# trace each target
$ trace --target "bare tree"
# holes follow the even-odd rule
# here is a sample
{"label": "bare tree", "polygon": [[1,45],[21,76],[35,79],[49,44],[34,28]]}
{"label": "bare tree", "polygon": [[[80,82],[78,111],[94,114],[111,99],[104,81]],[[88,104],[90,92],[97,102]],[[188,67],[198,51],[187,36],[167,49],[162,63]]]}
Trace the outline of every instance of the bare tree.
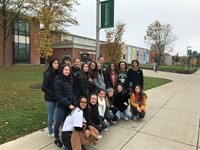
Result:
{"label": "bare tree", "polygon": [[170,51],[172,50],[173,42],[176,41],[176,37],[175,36],[172,32],[172,26],[169,24],[162,24],[158,21],[155,21],[152,23],[147,27],[146,34],[144,37],[145,42],[147,42],[147,44],[154,47],[158,52],[158,64],[160,64],[162,54],[166,51]]}
{"label": "bare tree", "polygon": [[27,7],[26,2],[26,0],[0,0],[0,25],[2,29],[3,35],[3,66],[6,65],[6,42],[10,33],[12,27],[15,21],[18,20],[21,15],[22,14],[24,13]]}
{"label": "bare tree", "polygon": [[106,50],[105,52],[108,57],[109,57],[110,61],[116,62],[120,61],[122,54],[122,45],[125,43],[121,40],[123,40],[122,36],[125,31],[125,26],[126,24],[121,22],[117,22],[119,23],[116,23],[116,28],[112,29],[110,29],[106,30],[106,42],[107,42],[105,46],[105,50]]}

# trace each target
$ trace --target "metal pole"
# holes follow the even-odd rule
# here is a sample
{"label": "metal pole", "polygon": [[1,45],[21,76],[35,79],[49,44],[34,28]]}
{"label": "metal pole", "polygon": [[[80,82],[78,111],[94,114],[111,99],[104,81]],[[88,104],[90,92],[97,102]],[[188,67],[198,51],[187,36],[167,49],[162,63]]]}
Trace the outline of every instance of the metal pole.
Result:
{"label": "metal pole", "polygon": [[98,61],[99,53],[99,36],[100,32],[99,34],[100,29],[99,24],[99,12],[100,0],[96,0],[96,63]]}
{"label": "metal pole", "polygon": [[74,57],[74,35],[72,35],[72,62],[75,58]]}
{"label": "metal pole", "polygon": [[187,45],[186,52],[186,61],[185,66],[185,70],[187,70],[187,59],[188,51],[188,47]]}

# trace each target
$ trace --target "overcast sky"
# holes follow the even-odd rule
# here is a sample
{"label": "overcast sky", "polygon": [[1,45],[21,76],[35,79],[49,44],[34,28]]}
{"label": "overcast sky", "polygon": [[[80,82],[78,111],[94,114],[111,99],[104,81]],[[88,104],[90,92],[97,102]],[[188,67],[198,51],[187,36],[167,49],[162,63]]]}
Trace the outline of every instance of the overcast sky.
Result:
{"label": "overcast sky", "polygon": [[[169,24],[173,27],[172,32],[176,35],[177,39],[173,47],[174,51],[169,54],[175,55],[178,51],[179,55],[186,55],[186,46],[192,46],[192,50],[200,51],[200,0],[115,0],[115,17],[114,21],[116,22],[121,21],[126,24],[126,30],[123,36],[125,43],[139,47],[149,48],[144,42],[144,37],[148,25],[158,19],[162,24]],[[75,7],[76,11],[74,15],[79,22],[79,26],[72,26],[67,29],[72,34],[74,34],[91,38],[96,38],[96,28],[95,30],[96,22],[96,0],[79,0],[81,5]],[[100,35],[100,40],[105,40],[105,31],[101,28]]]}

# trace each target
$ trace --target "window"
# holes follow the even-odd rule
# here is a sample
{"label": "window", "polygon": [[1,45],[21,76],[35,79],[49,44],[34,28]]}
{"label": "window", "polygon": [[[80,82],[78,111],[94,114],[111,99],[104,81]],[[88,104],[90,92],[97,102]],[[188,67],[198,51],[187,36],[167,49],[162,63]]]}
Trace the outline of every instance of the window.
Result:
{"label": "window", "polygon": [[13,39],[13,63],[30,63],[30,31],[30,25],[28,21],[22,20],[19,19],[19,20],[15,22],[13,28],[14,28],[13,31],[14,38]]}

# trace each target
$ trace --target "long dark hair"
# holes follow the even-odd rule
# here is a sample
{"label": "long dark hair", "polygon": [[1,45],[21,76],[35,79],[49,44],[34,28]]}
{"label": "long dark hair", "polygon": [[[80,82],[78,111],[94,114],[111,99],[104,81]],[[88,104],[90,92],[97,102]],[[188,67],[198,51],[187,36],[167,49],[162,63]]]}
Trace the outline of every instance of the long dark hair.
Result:
{"label": "long dark hair", "polygon": [[[89,106],[92,106],[92,103],[91,105],[90,101],[91,98],[94,94],[97,98],[97,94],[95,93],[91,93],[89,96]],[[94,106],[98,107],[98,99],[95,105],[93,105]]]}
{"label": "long dark hair", "polygon": [[[51,57],[49,60],[49,64],[47,69],[45,70],[44,74],[49,71],[49,72],[51,76],[58,73],[59,68],[55,70],[53,67],[53,63],[56,61],[58,61],[59,64],[59,60],[57,58]],[[59,65],[60,67],[60,64]]]}
{"label": "long dark hair", "polygon": [[73,82],[72,74],[71,70],[71,66],[70,68],[69,64],[62,64],[59,69],[58,71],[59,75],[63,75],[63,71],[66,66],[68,66],[70,70],[69,78],[72,84]]}
{"label": "long dark hair", "polygon": [[[87,122],[91,119],[89,118],[90,114],[88,104],[88,99],[84,96],[80,96],[77,101],[75,105],[76,107],[80,108],[83,112],[83,116],[86,120]],[[86,109],[82,109],[80,106],[81,99],[82,99],[85,98],[87,102],[87,104],[85,108]]]}
{"label": "long dark hair", "polygon": [[115,103],[114,102],[114,89],[113,91],[113,96],[111,97],[109,97],[109,92],[106,93],[106,97],[108,102],[111,104]]}
{"label": "long dark hair", "polygon": [[108,65],[106,72],[109,74],[111,73],[111,65],[114,64],[115,68],[115,73],[118,73],[118,67],[116,63],[112,62]]}
{"label": "long dark hair", "polygon": [[118,86],[121,86],[122,88],[121,94],[124,94],[124,88],[122,84],[120,83],[118,83],[116,87],[116,95],[120,94],[117,89]]}
{"label": "long dark hair", "polygon": [[138,84],[136,84],[133,88],[132,90],[134,94],[137,94],[135,90],[136,87],[138,86],[140,88],[140,92],[138,93],[139,95],[139,100],[141,103],[144,95],[147,99],[147,96],[142,89],[142,87]]}
{"label": "long dark hair", "polygon": [[[89,72],[88,70],[89,74],[89,75],[92,79],[96,77],[97,75],[98,70],[97,69],[97,63],[95,61],[91,61],[91,63],[89,65]],[[91,65],[92,63],[96,65],[94,66],[96,66],[94,70],[91,69]]]}

